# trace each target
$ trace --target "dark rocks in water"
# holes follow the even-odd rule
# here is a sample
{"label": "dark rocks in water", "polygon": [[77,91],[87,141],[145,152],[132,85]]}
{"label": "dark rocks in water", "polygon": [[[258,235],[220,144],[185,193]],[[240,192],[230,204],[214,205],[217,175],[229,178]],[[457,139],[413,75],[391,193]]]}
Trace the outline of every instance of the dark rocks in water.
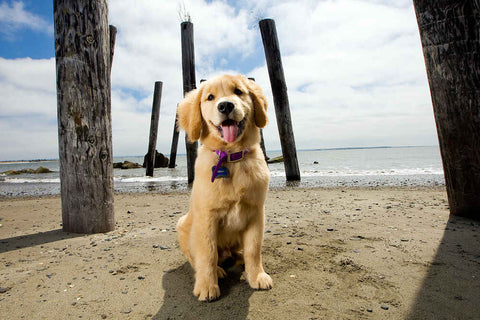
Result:
{"label": "dark rocks in water", "polygon": [[41,166],[35,170],[34,171],[35,174],[49,173],[54,172],[49,169]]}
{"label": "dark rocks in water", "polygon": [[113,166],[116,169],[131,169],[140,168],[142,167],[140,164],[128,161],[124,161],[123,163],[121,162],[114,163]]}
{"label": "dark rocks in water", "polygon": [[11,175],[28,174],[38,174],[49,173],[54,172],[49,169],[41,166],[39,168],[35,169],[28,169],[14,170],[10,170],[3,172],[2,173],[2,174]]}
{"label": "dark rocks in water", "polygon": [[[156,153],[155,157],[155,161],[154,168],[168,167],[169,163],[169,159],[161,153],[159,153],[156,149],[155,151]],[[144,157],[144,161],[142,167],[146,168],[146,162],[148,154],[148,152]]]}
{"label": "dark rocks in water", "polygon": [[271,164],[274,163],[280,163],[284,161],[283,156],[284,155],[276,157],[275,157],[268,160],[267,163]]}

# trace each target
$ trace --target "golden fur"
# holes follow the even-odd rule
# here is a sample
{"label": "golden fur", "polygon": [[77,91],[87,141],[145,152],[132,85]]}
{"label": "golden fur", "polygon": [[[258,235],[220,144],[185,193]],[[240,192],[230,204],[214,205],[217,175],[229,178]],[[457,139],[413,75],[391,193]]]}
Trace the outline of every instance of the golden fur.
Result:
{"label": "golden fur", "polygon": [[[243,257],[247,281],[253,289],[271,289],[273,284],[271,277],[264,271],[261,254],[264,228],[264,205],[269,183],[269,171],[259,144],[260,139],[259,130],[267,124],[267,102],[261,88],[253,81],[241,76],[224,75],[202,83],[199,88],[188,93],[178,107],[178,123],[185,131],[191,141],[200,139],[201,143],[195,165],[195,177],[191,195],[189,212],[179,219],[177,226],[180,247],[195,271],[195,283],[193,293],[201,301],[217,299],[220,294],[217,278],[222,278],[227,274],[219,265],[226,256]],[[223,163],[229,170],[229,178],[218,178],[211,182],[212,168],[217,164],[218,158],[215,150],[234,152],[249,150],[241,161],[233,163]],[[227,118],[239,123],[244,119],[244,128],[233,142],[226,142],[218,128]],[[218,104],[225,101],[233,103],[234,109],[227,115],[219,112]]]}

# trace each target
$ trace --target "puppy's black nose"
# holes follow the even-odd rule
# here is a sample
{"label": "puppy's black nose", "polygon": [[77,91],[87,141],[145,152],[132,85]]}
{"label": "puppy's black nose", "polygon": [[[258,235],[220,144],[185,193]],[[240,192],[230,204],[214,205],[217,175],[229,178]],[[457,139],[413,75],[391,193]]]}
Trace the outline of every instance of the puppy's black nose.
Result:
{"label": "puppy's black nose", "polygon": [[219,112],[224,114],[227,115],[231,112],[234,108],[235,107],[233,103],[228,101],[224,101],[220,103],[219,103],[217,107]]}

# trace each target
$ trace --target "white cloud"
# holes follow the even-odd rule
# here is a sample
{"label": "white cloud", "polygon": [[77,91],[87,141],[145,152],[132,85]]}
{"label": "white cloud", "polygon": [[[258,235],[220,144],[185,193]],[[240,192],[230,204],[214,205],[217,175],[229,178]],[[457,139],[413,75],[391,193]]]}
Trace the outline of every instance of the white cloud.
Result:
{"label": "white cloud", "polygon": [[0,155],[0,159],[5,160],[36,159],[47,159],[58,158],[57,144],[58,144],[56,119],[51,119],[50,117],[36,114],[29,114],[24,116],[6,117],[0,115],[0,144],[1,148]]}
{"label": "white cloud", "polygon": [[0,34],[13,40],[15,31],[22,29],[29,29],[40,32],[49,33],[53,33],[53,26],[41,17],[26,10],[22,1],[14,1],[10,4],[4,2],[0,3]]}
{"label": "white cloud", "polygon": [[56,117],[57,112],[56,103],[55,78],[55,58],[38,60],[28,58],[11,60],[0,58],[0,107],[0,137],[1,153],[0,158],[7,159],[38,158],[54,158],[58,157],[57,147],[58,143]]}
{"label": "white cloud", "polygon": [[[411,1],[353,0],[332,1],[296,0],[271,1],[263,0],[249,0],[239,3],[235,9],[225,1],[185,0],[185,7],[194,23],[197,81],[224,73],[241,73],[255,77],[268,96],[270,125],[264,131],[267,147],[271,150],[280,148],[269,78],[264,59],[261,37],[257,24],[260,18],[275,18],[287,84],[297,148],[391,145],[428,145],[437,143],[432,110],[417,26]],[[176,1],[146,1],[112,0],[109,4],[109,22],[118,28],[112,75],[112,111],[114,155],[143,155],[147,148],[154,81],[164,81],[157,147],[160,152],[169,153],[176,105],[182,97],[182,78],[179,7]],[[43,120],[50,136],[56,136],[56,105],[54,58],[47,60],[0,60],[0,89],[3,100],[0,105],[0,132],[10,130],[27,142],[23,129],[6,124],[7,118],[23,119],[28,113],[35,114],[38,127]],[[55,141],[50,147],[50,154],[56,155],[56,138],[44,141]],[[182,133],[178,152],[185,152]],[[247,67],[242,66],[242,61],[257,59]],[[30,150],[31,146],[24,141],[25,149]],[[25,157],[31,157],[26,150]]]}
{"label": "white cloud", "polygon": [[[157,147],[160,152],[169,153],[173,130],[176,106],[183,96],[183,84],[182,75],[179,4],[173,1],[166,2],[117,0],[109,3],[109,22],[117,27],[118,31],[112,74],[112,86],[115,93],[112,99],[112,112],[114,152],[121,155],[142,154],[147,151],[151,108],[155,81],[163,81],[163,87]],[[207,3],[201,0],[185,2],[185,8],[189,13],[194,24],[195,56],[198,82],[203,78],[210,78],[214,75],[227,72],[228,64],[224,62],[230,59],[247,55],[254,50],[255,32],[248,29],[248,17],[245,11],[236,12],[235,9],[222,2]],[[184,152],[184,145],[179,143],[179,152]],[[137,90],[140,94],[132,93],[131,89]],[[239,74],[239,70],[230,72]]]}
{"label": "white cloud", "polygon": [[[343,1],[295,2],[286,1],[267,10],[267,16],[275,18],[289,94],[290,106],[294,123],[297,146],[304,148],[348,146],[402,145],[436,144],[436,138],[432,110],[417,26],[412,4],[400,3],[391,7],[390,2],[346,0]],[[270,137],[271,127],[266,131],[265,138]],[[266,145],[279,145],[270,139]],[[262,82],[269,81],[262,78]]]}

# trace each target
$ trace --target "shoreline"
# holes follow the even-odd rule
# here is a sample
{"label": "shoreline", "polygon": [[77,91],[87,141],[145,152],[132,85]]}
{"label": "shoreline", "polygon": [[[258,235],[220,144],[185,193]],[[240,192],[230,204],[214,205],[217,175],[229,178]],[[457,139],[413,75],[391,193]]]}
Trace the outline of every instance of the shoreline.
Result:
{"label": "shoreline", "polygon": [[[297,156],[302,179],[300,183],[293,183],[301,188],[347,186],[391,186],[444,185],[444,179],[440,153],[437,147],[409,147],[375,148],[342,148],[311,151],[299,150]],[[171,191],[188,190],[187,179],[187,165],[186,156],[180,156],[176,158],[177,165],[175,169],[165,168],[157,168],[154,172],[154,177],[146,177],[144,168],[127,170],[113,169],[114,192],[154,192],[167,193]],[[58,160],[43,164],[54,173],[42,175],[21,174],[16,176],[7,176],[0,174],[0,197],[6,197],[60,194],[60,184],[59,165]],[[279,163],[269,165],[271,175],[270,188],[287,187],[284,164]],[[26,169],[32,166],[24,163],[6,165],[0,163],[0,172]],[[113,162],[133,161],[142,164],[143,157],[131,157],[120,158],[116,157]],[[270,152],[271,157],[275,156],[275,152]]]}
{"label": "shoreline", "polygon": [[[386,185],[376,185],[378,184],[362,185],[346,184],[334,186],[334,185],[319,186],[313,185],[300,185],[296,182],[286,182],[285,185],[269,186],[268,193],[273,192],[302,191],[322,190],[326,191],[345,190],[362,190],[369,191],[380,190],[408,191],[419,190],[446,191],[445,184],[435,184],[428,185],[424,184]],[[114,197],[127,196],[137,196],[141,195],[150,196],[163,196],[168,195],[172,196],[177,195],[190,195],[191,187],[186,184],[181,188],[175,189],[154,189],[150,191],[140,191],[136,190],[130,191],[124,191],[114,190]],[[0,202],[20,200],[36,200],[62,198],[60,193],[55,194],[22,195],[14,196],[5,196],[0,194]]]}
{"label": "shoreline", "polygon": [[[428,187],[445,186],[444,176],[437,174],[426,174],[420,175],[379,175],[321,176],[310,176],[302,177],[301,181],[286,182],[284,176],[276,176],[271,178],[270,183],[270,190],[289,188],[296,188],[305,189],[320,188],[377,187]],[[114,181],[114,193],[118,194],[129,193],[147,194],[152,193],[167,194],[171,192],[188,192],[189,188],[187,182],[183,180],[179,181],[174,180],[170,181],[150,181],[147,179],[144,181],[130,182]],[[27,183],[19,182],[20,183],[4,182],[0,181],[0,199],[39,197],[60,195],[60,182]]]}
{"label": "shoreline", "polygon": [[271,189],[267,195],[263,256],[266,271],[273,277],[274,287],[271,291],[254,291],[246,283],[241,270],[231,269],[226,279],[220,281],[221,295],[220,300],[210,303],[200,303],[193,296],[193,272],[178,248],[175,226],[180,216],[188,210],[189,192],[114,194],[116,229],[110,233],[89,235],[71,234],[61,231],[60,197],[0,199],[0,313],[11,319],[28,318],[49,319],[53,311],[63,318],[106,319],[282,319],[403,319],[474,318],[480,314],[480,307],[476,301],[480,287],[479,223],[449,215],[445,187],[431,187],[315,188]]}
{"label": "shoreline", "polygon": [[36,159],[34,160],[0,160],[0,164],[15,164],[32,163],[45,162],[49,162],[60,161],[57,159]]}

